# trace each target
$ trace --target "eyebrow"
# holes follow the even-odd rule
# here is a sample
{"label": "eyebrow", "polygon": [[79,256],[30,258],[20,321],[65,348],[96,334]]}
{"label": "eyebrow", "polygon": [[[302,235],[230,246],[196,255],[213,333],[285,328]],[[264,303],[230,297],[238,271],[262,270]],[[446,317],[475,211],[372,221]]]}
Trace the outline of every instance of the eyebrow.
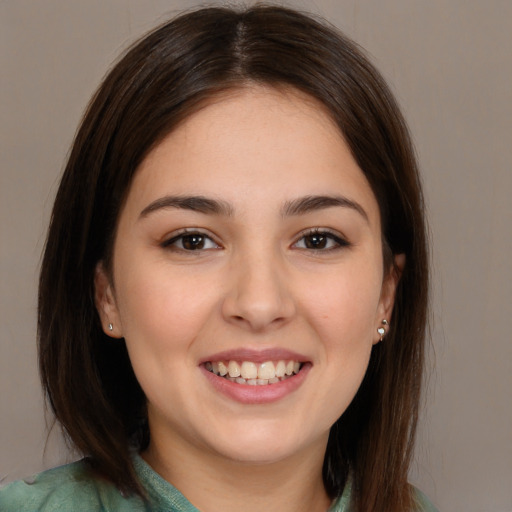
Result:
{"label": "eyebrow", "polygon": [[359,203],[342,196],[316,195],[302,197],[286,202],[283,207],[281,212],[282,216],[295,216],[333,207],[340,207],[352,209],[357,212],[369,223],[369,219],[367,213]]}
{"label": "eyebrow", "polygon": [[[200,213],[217,215],[232,216],[234,212],[233,208],[228,202],[210,198],[203,196],[165,196],[154,201],[144,208],[138,218],[145,218],[150,214],[159,210],[172,208],[188,210]],[[286,217],[300,215],[316,211],[333,207],[338,207],[349,208],[357,212],[368,222],[368,215],[360,204],[343,196],[311,195],[288,201],[284,204],[281,210],[281,216]]]}
{"label": "eyebrow", "polygon": [[231,205],[224,201],[209,198],[202,196],[165,196],[154,201],[144,208],[138,217],[143,218],[154,212],[163,209],[175,208],[193,211],[205,214],[209,214],[233,216],[233,209]]}

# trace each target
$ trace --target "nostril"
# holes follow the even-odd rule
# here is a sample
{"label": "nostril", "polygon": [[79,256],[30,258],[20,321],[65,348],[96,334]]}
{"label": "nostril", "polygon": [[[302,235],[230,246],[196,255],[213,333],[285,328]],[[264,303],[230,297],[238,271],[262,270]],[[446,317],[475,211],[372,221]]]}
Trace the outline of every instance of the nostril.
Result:
{"label": "nostril", "polygon": [[291,297],[284,297],[280,296],[284,293],[281,289],[267,289],[252,285],[254,286],[244,285],[237,283],[238,288],[234,288],[224,298],[222,304],[222,315],[224,319],[239,326],[256,331],[260,331],[270,327],[274,328],[284,323],[292,317],[294,312],[294,306]]}

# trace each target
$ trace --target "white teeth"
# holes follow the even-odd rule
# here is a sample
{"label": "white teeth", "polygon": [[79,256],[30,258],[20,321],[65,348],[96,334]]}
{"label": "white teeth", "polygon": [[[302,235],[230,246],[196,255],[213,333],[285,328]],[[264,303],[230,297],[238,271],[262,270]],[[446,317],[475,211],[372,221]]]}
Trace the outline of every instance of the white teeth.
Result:
{"label": "white teeth", "polygon": [[215,374],[238,384],[253,385],[262,385],[275,384],[292,376],[300,371],[301,367],[301,363],[293,360],[288,361],[280,360],[276,362],[268,361],[258,364],[251,361],[244,361],[239,364],[237,361],[232,360],[228,361],[205,362],[205,368]]}
{"label": "white teeth", "polygon": [[257,375],[259,379],[269,380],[270,379],[275,377],[275,369],[274,365],[272,361],[268,361],[261,364],[257,370]]}
{"label": "white teeth", "polygon": [[280,360],[277,364],[275,368],[275,376],[278,377],[284,377],[286,370],[286,366],[285,362]]}
{"label": "white teeth", "polygon": [[218,372],[220,376],[224,376],[227,375],[228,371],[228,369],[224,363],[223,362],[219,362],[218,365]]}
{"label": "white teeth", "polygon": [[241,371],[240,369],[241,376],[245,379],[256,379],[258,376],[258,369],[255,363],[246,361],[244,361],[241,366]]}
{"label": "white teeth", "polygon": [[231,377],[240,377],[241,373],[240,367],[236,361],[229,361],[228,366],[228,370],[230,378]]}

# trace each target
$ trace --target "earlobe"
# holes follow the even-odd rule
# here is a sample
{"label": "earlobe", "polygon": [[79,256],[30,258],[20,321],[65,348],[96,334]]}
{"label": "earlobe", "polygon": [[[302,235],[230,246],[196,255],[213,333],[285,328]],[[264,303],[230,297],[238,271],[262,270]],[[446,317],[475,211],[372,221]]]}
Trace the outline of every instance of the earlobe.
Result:
{"label": "earlobe", "polygon": [[95,303],[100,319],[103,330],[109,337],[118,338],[122,337],[122,329],[117,308],[112,283],[104,267],[103,262],[99,262],[96,267],[95,272],[94,284],[95,292]]}
{"label": "earlobe", "polygon": [[388,333],[390,328],[391,318],[395,301],[396,290],[404,269],[406,261],[405,254],[399,254],[394,256],[394,260],[383,280],[377,318],[376,319],[376,333],[378,336],[374,342],[377,343],[382,340]]}

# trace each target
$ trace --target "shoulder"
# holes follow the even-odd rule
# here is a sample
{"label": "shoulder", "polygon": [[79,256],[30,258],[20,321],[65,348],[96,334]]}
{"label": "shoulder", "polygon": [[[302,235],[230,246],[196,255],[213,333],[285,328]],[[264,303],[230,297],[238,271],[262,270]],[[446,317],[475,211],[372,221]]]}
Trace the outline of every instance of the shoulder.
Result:
{"label": "shoulder", "polygon": [[89,470],[84,460],[58,467],[41,473],[33,477],[11,483],[4,488],[0,490],[0,511],[5,512],[35,512],[84,511],[93,512],[124,511],[128,512],[145,510],[142,501],[137,498],[124,498],[114,485],[95,477]]}
{"label": "shoulder", "polygon": [[412,486],[412,491],[413,495],[416,505],[414,512],[438,512],[438,511],[425,495],[417,488]]}
{"label": "shoulder", "polygon": [[[411,485],[411,490],[414,501],[414,508],[409,512],[439,512],[423,493],[418,489]],[[346,485],[342,496],[335,501],[329,511],[330,512],[351,512],[352,508],[351,503],[351,482],[349,481]]]}

